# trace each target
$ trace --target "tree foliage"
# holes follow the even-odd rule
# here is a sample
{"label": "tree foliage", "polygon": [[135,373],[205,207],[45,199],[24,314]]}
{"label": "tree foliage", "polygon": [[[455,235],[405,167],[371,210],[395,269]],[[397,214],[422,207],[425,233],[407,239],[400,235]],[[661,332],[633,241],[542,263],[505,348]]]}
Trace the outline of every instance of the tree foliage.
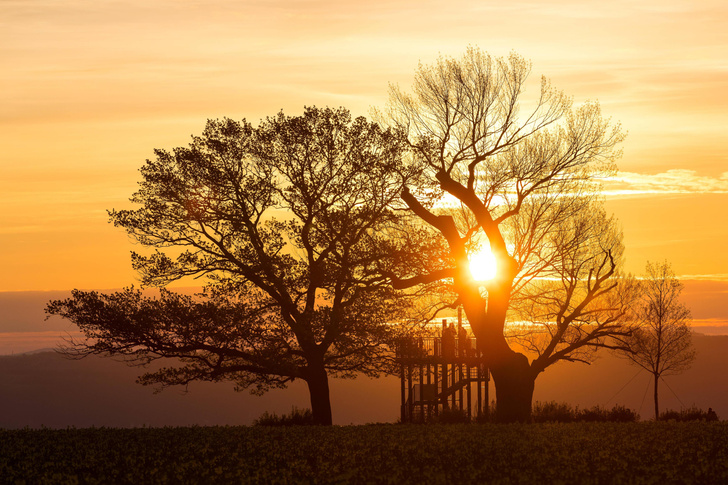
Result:
{"label": "tree foliage", "polygon": [[[592,101],[575,108],[571,100],[542,77],[539,91],[529,104],[525,91],[531,64],[516,54],[497,59],[473,47],[460,59],[441,57],[431,66],[419,65],[410,93],[392,86],[389,105],[380,116],[407,133],[425,184],[406,186],[401,196],[417,220],[427,225],[446,251],[434,254],[431,264],[398,269],[392,277],[399,288],[448,282],[453,292],[452,306],[462,305],[480,344],[489,356],[498,394],[499,412],[508,413],[501,403],[509,388],[521,388],[522,395],[506,406],[526,408],[516,413],[521,420],[530,408],[530,393],[513,379],[533,380],[541,371],[558,360],[582,360],[579,350],[613,345],[608,337],[627,333],[620,325],[629,301],[618,296],[621,279],[622,241],[614,219],[606,216],[601,204],[599,179],[614,172],[623,135],[620,127],[603,118],[598,104]],[[497,277],[483,283],[472,279],[467,258],[483,244],[488,245],[498,263]],[[525,371],[524,357],[512,352],[506,339],[506,321],[527,320],[532,330],[520,340],[539,355]]]}
{"label": "tree foliage", "polygon": [[625,347],[624,340],[633,332],[629,317],[637,292],[635,279],[619,273],[623,250],[620,233],[614,220],[607,217],[598,201],[552,227],[549,234],[535,251],[539,261],[549,260],[538,268],[538,276],[531,278],[526,284],[520,277],[512,295],[509,317],[515,322],[507,328],[507,338],[535,357],[530,366],[535,371],[542,371],[559,360],[587,362],[593,361],[594,353],[601,348],[620,349]]}
{"label": "tree foliage", "polygon": [[640,282],[639,299],[635,308],[636,327],[627,341],[627,351],[622,353],[633,363],[654,375],[654,392],[655,420],[659,417],[658,383],[662,376],[677,374],[689,368],[695,359],[696,353],[692,345],[692,334],[689,326],[691,318],[689,309],[679,300],[684,286],[676,277],[669,263],[665,261],[661,263],[648,262],[646,266],[646,276]]}
{"label": "tree foliage", "polygon": [[140,188],[131,199],[139,208],[109,211],[112,222],[153,253],[132,253],[132,261],[144,286],[162,287],[185,277],[205,278],[205,291],[194,299],[163,290],[159,299],[146,298],[139,290],[130,289],[109,295],[75,291],[71,299],[49,303],[47,311],[74,320],[90,340],[67,350],[83,355],[88,353],[121,354],[143,364],[162,357],[176,357],[180,364],[143,376],[143,383],[179,384],[198,379],[233,380],[241,388],[252,386],[259,391],[298,379],[307,380],[312,394],[313,413],[318,422],[331,422],[326,374],[350,377],[359,371],[372,376],[388,369],[388,344],[398,330],[389,323],[404,319],[407,304],[376,270],[384,254],[375,237],[382,228],[396,222],[398,216],[389,208],[413,174],[402,164],[402,154],[407,148],[403,135],[360,118],[352,120],[348,110],[307,108],[302,116],[288,117],[283,114],[264,120],[256,129],[245,121],[209,120],[202,136],[195,136],[188,147],[154,151],[156,156],[142,167]]}

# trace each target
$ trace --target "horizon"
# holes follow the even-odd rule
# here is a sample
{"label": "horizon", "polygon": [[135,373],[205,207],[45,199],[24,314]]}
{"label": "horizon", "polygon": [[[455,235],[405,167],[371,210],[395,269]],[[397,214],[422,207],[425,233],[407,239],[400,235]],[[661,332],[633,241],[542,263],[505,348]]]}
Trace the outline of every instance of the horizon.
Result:
{"label": "horizon", "polygon": [[[0,292],[0,307],[4,310],[0,315],[0,355],[7,355],[33,351],[54,346],[62,342],[62,337],[69,332],[80,336],[78,329],[71,323],[53,315],[47,321],[44,311],[45,304],[50,300],[70,297],[71,290],[21,290],[10,292]],[[725,296],[728,292],[728,282],[699,280],[683,280],[685,287],[681,299],[691,310],[693,316],[691,326],[694,332],[706,335],[728,335],[728,306],[725,301]],[[170,287],[171,290],[189,294],[197,292],[200,288],[195,286]],[[102,293],[120,290],[121,288],[92,289]],[[148,292],[156,292],[157,288],[148,288]],[[444,317],[437,317],[434,322]]]}

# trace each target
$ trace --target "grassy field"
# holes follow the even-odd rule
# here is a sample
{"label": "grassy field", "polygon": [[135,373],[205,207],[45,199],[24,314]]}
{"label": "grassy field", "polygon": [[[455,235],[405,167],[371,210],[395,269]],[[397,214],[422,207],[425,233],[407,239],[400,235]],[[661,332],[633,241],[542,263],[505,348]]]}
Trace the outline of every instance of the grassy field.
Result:
{"label": "grassy field", "polygon": [[511,425],[377,425],[338,427],[224,427],[34,430],[0,430],[0,482],[36,484],[91,483],[391,483],[457,484],[462,483],[702,483],[728,483],[728,422],[657,423],[637,423],[590,423]]}

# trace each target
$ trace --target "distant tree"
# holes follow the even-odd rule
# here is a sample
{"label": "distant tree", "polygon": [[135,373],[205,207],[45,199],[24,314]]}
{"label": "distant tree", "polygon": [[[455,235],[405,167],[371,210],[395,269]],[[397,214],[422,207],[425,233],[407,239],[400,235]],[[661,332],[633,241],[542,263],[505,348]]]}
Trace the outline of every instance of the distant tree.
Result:
{"label": "distant tree", "polygon": [[667,261],[660,263],[648,262],[646,266],[646,276],[640,281],[639,290],[640,297],[635,308],[636,327],[632,335],[626,341],[628,345],[627,352],[620,352],[634,364],[650,372],[654,379],[654,408],[656,421],[659,416],[658,384],[661,376],[678,374],[691,366],[696,356],[696,352],[692,345],[692,337],[689,325],[691,318],[690,311],[679,299],[684,286],[676,277]]}
{"label": "distant tree", "polygon": [[[617,146],[624,137],[619,127],[604,119],[596,102],[573,109],[571,100],[543,79],[530,108],[521,99],[531,65],[517,54],[501,60],[472,47],[461,59],[441,58],[431,66],[420,65],[410,94],[392,86],[388,108],[378,116],[407,133],[423,178],[403,189],[402,198],[416,219],[430,228],[430,237],[441,241],[426,263],[388,267],[396,289],[442,284],[452,290],[451,306],[462,305],[494,378],[499,421],[529,420],[536,376],[559,360],[588,360],[587,349],[622,345],[613,338],[629,334],[623,323],[631,292],[620,271],[623,246],[615,221],[604,213],[598,178],[616,170]],[[483,245],[488,246],[498,265],[495,277],[487,281],[475,281],[469,269],[469,257]],[[533,361],[511,348],[516,339],[538,354]],[[509,335],[509,322],[527,320],[527,331]],[[399,247],[417,245],[415,233],[408,231]]]}
{"label": "distant tree", "polygon": [[139,244],[156,250],[150,255],[132,254],[133,265],[145,286],[160,287],[184,277],[204,277],[207,282],[203,292],[193,298],[163,290],[159,298],[151,298],[132,288],[110,294],[74,290],[72,298],[48,303],[47,314],[63,316],[78,325],[88,340],[74,343],[65,351],[73,355],[103,354],[124,356],[137,365],[164,358],[171,366],[140,377],[142,384],[176,385],[198,380],[228,380],[258,393],[302,378],[308,385],[314,422],[332,424],[328,376],[353,377],[357,372],[372,376],[390,370],[389,346],[400,330],[389,323],[402,319],[408,305],[375,269],[384,255],[374,236],[397,220],[390,208],[410,176],[400,160],[407,147],[404,137],[395,130],[384,130],[360,117],[352,121],[348,110],[307,108],[302,116],[268,118],[257,127],[227,119],[209,121],[201,137],[194,137],[189,147],[155,151],[156,157],[141,168],[143,180],[131,200],[141,208],[110,211],[111,222],[125,229]]}

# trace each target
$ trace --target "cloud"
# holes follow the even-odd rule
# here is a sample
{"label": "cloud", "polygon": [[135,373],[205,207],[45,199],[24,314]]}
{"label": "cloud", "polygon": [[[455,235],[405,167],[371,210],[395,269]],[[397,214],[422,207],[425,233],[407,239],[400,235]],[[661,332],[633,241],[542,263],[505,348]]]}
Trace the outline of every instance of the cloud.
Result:
{"label": "cloud", "polygon": [[718,177],[699,175],[695,170],[681,169],[672,169],[661,173],[653,174],[646,174],[631,172],[620,172],[604,181],[604,193],[609,196],[652,194],[728,194],[728,172],[724,172]]}
{"label": "cloud", "polygon": [[[728,274],[684,274],[680,275],[680,279],[685,280],[715,282],[728,283]],[[719,293],[725,294],[728,293],[728,287],[720,289]],[[713,290],[714,292],[717,290]]]}

